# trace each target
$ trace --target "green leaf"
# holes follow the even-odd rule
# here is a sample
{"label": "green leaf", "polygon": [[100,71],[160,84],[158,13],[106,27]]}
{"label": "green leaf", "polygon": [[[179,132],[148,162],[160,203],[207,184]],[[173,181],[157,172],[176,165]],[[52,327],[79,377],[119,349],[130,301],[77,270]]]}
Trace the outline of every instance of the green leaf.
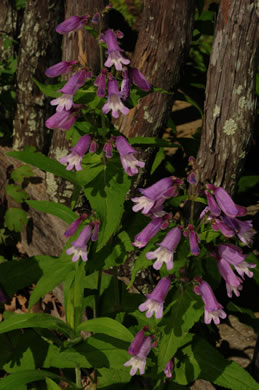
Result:
{"label": "green leaf", "polygon": [[183,372],[177,372],[177,363],[176,366],[176,378],[177,382],[184,385],[189,383],[198,378],[207,380],[225,388],[235,390],[241,390],[245,389],[250,390],[259,390],[259,385],[250,375],[247,371],[236,363],[227,360],[213,347],[205,340],[200,338],[198,339],[181,351],[186,355],[186,359],[181,359],[181,364],[179,370]]}
{"label": "green leaf", "polygon": [[50,329],[57,331],[69,337],[74,337],[74,332],[70,326],[63,321],[48,314],[44,314],[40,313],[41,314],[30,313],[20,314],[14,313],[10,314],[7,319],[0,323],[0,334],[16,329],[36,327]]}
{"label": "green leaf", "polygon": [[[129,368],[126,368],[122,366],[120,369],[102,368],[98,369],[98,371],[101,375],[98,379],[98,387],[99,389],[103,388],[107,389],[108,385],[110,389],[121,389],[125,388],[124,383],[126,386],[126,383],[130,382],[131,378],[132,378],[129,373]],[[136,389],[136,385],[134,385],[134,389]],[[119,387],[115,386],[119,384]]]}
{"label": "green leaf", "polygon": [[57,382],[55,382],[51,379],[50,378],[46,378],[46,380],[47,390],[60,390],[60,386],[55,383]]}
{"label": "green leaf", "polygon": [[189,103],[196,108],[199,112],[201,116],[202,119],[203,115],[203,111],[199,105],[192,97],[188,95],[184,92],[182,90],[182,93],[181,93],[184,97],[184,99],[182,99]]}
{"label": "green leaf", "polygon": [[179,145],[174,143],[169,142],[163,139],[152,137],[132,137],[134,138],[129,138],[128,140],[131,145],[144,145],[162,147],[179,147]]}
{"label": "green leaf", "polygon": [[89,361],[94,368],[101,368],[106,367],[119,369],[123,369],[123,363],[129,359],[128,351],[129,343],[122,340],[116,338],[116,331],[114,331],[114,337],[103,334],[96,334],[88,338],[85,342],[78,345],[74,347],[75,350],[85,356]]}
{"label": "green leaf", "polygon": [[13,260],[13,261],[4,262],[0,264],[0,283],[6,293],[11,297],[19,290],[30,285],[38,280],[42,273],[37,261],[33,258],[29,259],[25,259],[17,261]]}
{"label": "green leaf", "polygon": [[64,253],[60,258],[58,258],[47,256],[35,256],[34,258],[38,263],[39,267],[42,271],[42,275],[32,292],[29,303],[29,310],[39,299],[45,295],[59,284],[62,283],[74,268],[74,264],[71,260],[71,256],[69,256]]}
{"label": "green leaf", "polygon": [[6,213],[4,219],[5,217],[5,222],[4,224],[9,230],[17,232],[21,232],[26,224],[28,220],[27,217],[27,213],[23,210],[19,208],[9,208]]}
{"label": "green leaf", "polygon": [[129,252],[133,251],[134,247],[132,246],[131,241],[128,235],[125,231],[121,231],[112,241],[107,243],[101,250],[94,254],[94,262],[93,262],[87,266],[90,273],[96,270],[106,269],[123,264],[127,257]]}
{"label": "green leaf", "polygon": [[65,179],[75,184],[79,184],[77,182],[75,173],[67,171],[65,167],[57,161],[49,158],[38,152],[22,151],[13,151],[6,154],[12,157],[43,170],[52,173]]}
{"label": "green leaf", "polygon": [[173,299],[173,304],[171,308],[171,316],[164,321],[166,325],[163,334],[159,348],[158,361],[158,368],[160,373],[163,370],[168,361],[172,358],[180,346],[181,347],[186,341],[186,337],[189,331],[192,327],[200,318],[203,311],[203,305],[200,298],[192,291],[192,287],[188,286],[185,290],[177,290]]}
{"label": "green leaf", "polygon": [[156,154],[155,158],[153,162],[150,174],[152,175],[161,163],[165,158],[165,153],[163,149],[164,148],[160,148]]}
{"label": "green leaf", "polygon": [[259,182],[259,176],[242,176],[239,181],[238,184],[238,193],[245,192],[256,186]]}
{"label": "green leaf", "polygon": [[128,289],[132,286],[139,271],[152,265],[152,261],[148,260],[146,257],[146,253],[153,249],[154,248],[154,244],[161,241],[161,237],[165,236],[164,235],[164,234],[160,232],[161,233],[156,234],[154,238],[150,240],[146,247],[144,248],[138,257],[137,257],[132,270],[131,273],[131,278],[130,282],[127,287],[128,287]]}
{"label": "green leaf", "polygon": [[19,389],[24,385],[32,382],[44,380],[46,377],[50,377],[58,381],[64,381],[68,383],[73,386],[73,388],[77,389],[76,388],[73,384],[73,382],[65,378],[44,370],[25,370],[25,371],[14,373],[1,379],[0,384],[0,390],[10,390]]}
{"label": "green leaf", "polygon": [[76,332],[79,333],[83,330],[90,331],[95,333],[99,333],[114,337],[121,340],[131,342],[133,338],[133,336],[131,332],[124,326],[120,323],[112,319],[107,317],[102,317],[104,318],[97,318],[89,320],[81,324],[77,327]]}
{"label": "green leaf", "polygon": [[213,230],[207,230],[203,232],[199,235],[199,236],[201,240],[205,240],[207,243],[217,240],[215,239],[221,235],[221,233]]}
{"label": "green leaf", "polygon": [[[114,156],[112,160],[108,161],[107,165],[101,165],[101,171],[84,189],[85,194],[90,203],[92,208],[96,211],[101,221],[97,245],[97,252],[106,244],[118,227],[120,223],[124,208],[124,203],[126,194],[130,187],[131,182],[128,176],[124,172],[121,166],[118,156]],[[99,164],[95,167],[98,171],[100,169]]]}
{"label": "green leaf", "polygon": [[19,203],[21,203],[25,200],[29,198],[28,194],[19,186],[14,184],[8,184],[7,186],[6,184],[5,191],[7,195],[8,195],[14,200]]}
{"label": "green leaf", "polygon": [[31,167],[27,165],[23,165],[19,167],[12,171],[11,176],[11,177],[16,183],[21,184],[26,177],[30,177],[34,176],[34,175],[33,171]]}
{"label": "green leaf", "polygon": [[16,6],[16,8],[17,10],[24,9],[26,5],[26,1],[28,0],[15,0]]}
{"label": "green leaf", "polygon": [[96,40],[98,36],[98,33],[94,28],[89,25],[86,25],[85,28]]}
{"label": "green leaf", "polygon": [[47,96],[55,98],[60,96],[63,94],[59,92],[58,92],[56,91],[60,89],[64,86],[64,82],[53,85],[54,84],[44,84],[40,82],[34,78],[31,78],[41,91],[41,92]]}
{"label": "green leaf", "polygon": [[62,204],[54,202],[46,201],[30,200],[25,202],[27,203],[27,204],[37,210],[46,213],[54,215],[58,217],[69,224],[70,224],[79,216],[69,208]]}
{"label": "green leaf", "polygon": [[50,344],[42,339],[41,337],[34,328],[34,329],[13,330],[13,331],[0,335],[1,351],[0,359],[0,363],[1,369],[5,370],[8,374],[31,369],[35,369],[42,366],[42,362],[43,363]]}

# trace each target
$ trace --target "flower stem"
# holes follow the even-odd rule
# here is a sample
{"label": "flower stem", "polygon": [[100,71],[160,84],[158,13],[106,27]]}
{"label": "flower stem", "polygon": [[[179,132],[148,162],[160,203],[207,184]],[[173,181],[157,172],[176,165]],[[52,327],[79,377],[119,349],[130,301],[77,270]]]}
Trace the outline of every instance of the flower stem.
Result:
{"label": "flower stem", "polygon": [[75,369],[76,381],[76,386],[80,388],[81,388],[81,372],[80,367],[76,367]]}

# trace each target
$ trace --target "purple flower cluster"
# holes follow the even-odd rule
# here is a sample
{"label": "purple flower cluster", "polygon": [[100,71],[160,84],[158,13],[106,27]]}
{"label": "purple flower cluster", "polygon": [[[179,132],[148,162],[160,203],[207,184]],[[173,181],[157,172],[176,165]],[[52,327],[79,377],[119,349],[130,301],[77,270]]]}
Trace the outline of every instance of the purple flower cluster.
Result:
{"label": "purple flower cluster", "polygon": [[150,336],[145,336],[145,328],[144,328],[137,333],[128,350],[128,353],[133,356],[130,360],[123,364],[127,367],[131,365],[130,375],[134,376],[137,372],[139,370],[140,375],[143,375],[145,371],[146,361],[147,356],[151,350],[153,345],[152,344],[152,337]]}
{"label": "purple flower cluster", "polygon": [[[241,291],[243,287],[242,285],[245,273],[250,279],[253,275],[253,272],[248,269],[256,267],[256,264],[246,262],[245,259],[248,255],[243,254],[242,249],[232,244],[221,244],[216,247],[214,252],[211,255],[217,259],[218,268],[220,273],[226,284],[226,288],[228,297],[232,299],[232,295],[233,291],[236,296],[239,296]],[[234,271],[236,271],[241,278],[236,275]]]}
{"label": "purple flower cluster", "polygon": [[[94,85],[98,87],[97,94],[100,97],[104,97],[106,93],[106,85],[107,83],[108,98],[102,109],[103,113],[108,114],[111,110],[113,118],[119,118],[119,112],[126,116],[129,112],[129,109],[122,103],[121,99],[125,101],[129,98],[131,85],[132,83],[145,91],[149,91],[152,88],[141,72],[138,69],[129,67],[130,60],[123,56],[123,50],[118,46],[117,38],[122,36],[121,34],[117,34],[112,30],[108,28],[100,37],[100,41],[106,43],[108,49],[107,54],[107,58],[104,64],[105,67],[97,77]],[[113,65],[117,71],[121,71],[123,79],[121,83],[121,87],[119,89],[119,83],[106,68],[112,68]],[[106,77],[108,77],[108,81],[106,84]]]}
{"label": "purple flower cluster", "polygon": [[[249,246],[253,243],[252,238],[254,234],[252,230],[252,221],[248,220],[244,221],[237,218],[246,215],[246,208],[242,206],[235,204],[229,194],[221,187],[216,187],[212,185],[208,185],[209,190],[206,190],[205,193],[207,197],[208,203],[208,207],[202,212],[201,217],[202,219],[208,213],[208,218],[211,222],[212,227],[215,231],[219,231],[226,237],[230,238],[236,235],[245,245]],[[212,195],[210,191],[213,193]]]}
{"label": "purple flower cluster", "polygon": [[[133,210],[135,212],[141,211],[142,214],[151,217],[151,221],[140,233],[136,235],[134,240],[133,245],[139,248],[145,247],[150,240],[163,228],[167,214],[163,209],[163,205],[166,200],[178,193],[178,185],[182,183],[179,179],[169,177],[160,180],[156,183],[145,189],[138,189],[142,196],[131,198],[134,203]],[[216,257],[219,273],[226,283],[227,294],[231,299],[233,291],[236,296],[239,296],[245,274],[249,277],[253,277],[253,272],[249,269],[255,267],[255,264],[250,264],[245,261],[246,256],[238,246],[231,244],[220,244],[211,252],[211,256]],[[219,187],[209,185],[210,192],[213,188],[214,197],[209,191],[205,191],[208,201],[208,206],[205,213],[209,213],[208,219],[215,224],[215,218],[221,218],[233,225],[238,224],[239,228],[239,238],[241,228],[245,226],[251,228],[251,222],[240,221],[236,217],[245,215],[245,208],[235,204],[225,190]],[[164,263],[168,271],[172,270],[174,265],[173,261],[174,253],[180,242],[183,228],[179,226],[170,229],[162,241],[158,245],[157,250],[146,252],[146,259],[151,260],[156,259],[153,265],[154,269],[159,270]],[[217,300],[209,284],[196,277],[197,284],[194,289],[196,294],[201,295],[205,305],[204,314],[204,320],[207,325],[213,320],[215,324],[217,324],[226,317],[223,307]],[[157,319],[162,318],[164,301],[170,288],[170,277],[164,277],[158,283],[152,293],[147,295],[147,300],[138,307],[141,312],[146,311],[146,317],[149,318],[154,314]],[[192,255],[198,256],[200,253],[199,245],[200,239],[193,225],[189,224],[183,232],[184,236],[189,239],[190,250]]]}
{"label": "purple flower cluster", "polygon": [[203,301],[205,305],[204,314],[204,321],[206,324],[210,324],[212,320],[213,320],[215,324],[219,324],[220,322],[220,318],[223,319],[227,316],[223,309],[223,307],[217,300],[210,285],[205,281],[200,281],[200,284],[194,287],[194,291],[196,294],[201,295]]}
{"label": "purple flower cluster", "polygon": [[[74,262],[78,261],[80,257],[85,263],[88,259],[87,254],[87,244],[91,237],[92,242],[97,241],[100,222],[101,221],[97,220],[84,227],[80,233],[77,239],[71,243],[71,247],[65,251],[69,255],[73,254],[72,261]],[[87,217],[83,214],[73,222],[65,232],[64,234],[66,237],[70,237],[74,235],[79,227],[80,223]],[[94,227],[93,232],[92,227]]]}
{"label": "purple flower cluster", "polygon": [[[145,247],[150,240],[162,229],[163,230],[168,227],[168,213],[163,210],[163,205],[166,200],[174,196],[178,193],[177,188],[178,185],[182,184],[181,180],[174,177],[169,177],[160,180],[151,186],[145,189],[139,189],[139,192],[144,196],[136,197],[131,199],[135,204],[132,211],[136,212],[141,210],[142,214],[151,217],[151,222],[139,233],[135,237],[133,245],[139,248]],[[159,245],[160,247],[156,251],[147,253],[146,258],[151,259],[157,258],[153,268],[160,269],[164,261],[167,265],[167,267],[172,268],[172,259],[173,253],[180,240],[178,229],[173,229]]]}

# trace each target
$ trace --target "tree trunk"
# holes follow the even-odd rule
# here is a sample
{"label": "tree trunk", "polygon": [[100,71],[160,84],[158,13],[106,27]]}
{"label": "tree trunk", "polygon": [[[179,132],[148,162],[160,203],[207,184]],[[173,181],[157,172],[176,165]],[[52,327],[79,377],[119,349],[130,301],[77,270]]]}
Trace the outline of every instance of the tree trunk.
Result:
{"label": "tree trunk", "polygon": [[[154,0],[144,0],[144,6],[142,24],[142,28],[139,33],[135,51],[132,59],[131,66],[139,69],[154,87],[158,87],[172,92],[179,80],[180,76],[180,69],[186,57],[191,42],[192,36],[193,19],[195,4],[194,0],[164,0],[161,8],[161,2]],[[171,95],[156,93],[152,93],[142,99],[138,105],[131,110],[128,116],[122,117],[118,120],[118,125],[121,132],[128,137],[158,135],[165,128],[171,108],[173,99]]]}
{"label": "tree trunk", "polygon": [[46,118],[46,99],[34,82],[33,77],[43,83],[46,79],[44,71],[49,65],[49,60],[53,61],[53,55],[58,59],[59,55],[56,34],[54,35],[55,28],[63,12],[62,1],[44,0],[28,0],[25,9],[23,22],[21,30],[21,38],[17,69],[17,108],[14,122],[13,149],[22,149],[27,145],[33,145],[39,150],[43,150],[46,145],[47,139],[44,128],[44,122]]}
{"label": "tree trunk", "polygon": [[255,1],[233,0],[222,0],[220,5],[207,77],[206,96],[201,142],[197,158],[198,168],[196,172],[198,185],[193,189],[198,194],[200,184],[208,181],[218,186],[223,186],[229,193],[233,193],[244,163],[245,157],[248,151],[252,135],[256,111],[255,81],[256,77],[256,57],[259,40],[258,10]]}

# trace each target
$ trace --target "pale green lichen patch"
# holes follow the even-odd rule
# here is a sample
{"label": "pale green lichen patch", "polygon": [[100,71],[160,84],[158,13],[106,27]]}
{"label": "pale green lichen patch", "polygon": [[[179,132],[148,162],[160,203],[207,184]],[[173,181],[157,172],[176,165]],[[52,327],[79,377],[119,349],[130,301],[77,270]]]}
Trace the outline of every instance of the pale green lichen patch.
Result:
{"label": "pale green lichen patch", "polygon": [[146,106],[144,106],[144,119],[149,123],[153,123],[154,121],[154,119],[147,110],[149,108]]}
{"label": "pale green lichen patch", "polygon": [[215,118],[219,117],[220,111],[220,107],[217,105],[215,105],[213,112],[213,118]]}
{"label": "pale green lichen patch", "polygon": [[223,128],[223,132],[227,135],[234,135],[237,129],[237,125],[235,121],[232,119],[228,119],[230,120],[226,120],[224,125]]}
{"label": "pale green lichen patch", "polygon": [[57,182],[54,175],[51,173],[47,173],[46,177],[47,191],[50,196],[52,200],[57,202],[58,200],[57,196],[58,186]]}
{"label": "pale green lichen patch", "polygon": [[242,93],[243,87],[244,86],[240,85],[235,89],[234,89],[233,93],[239,95]]}
{"label": "pale green lichen patch", "polygon": [[247,101],[245,97],[244,96],[240,98],[238,104],[240,109],[244,109],[247,105]]}
{"label": "pale green lichen patch", "polygon": [[240,159],[244,159],[246,155],[246,153],[244,150],[239,156]]}

